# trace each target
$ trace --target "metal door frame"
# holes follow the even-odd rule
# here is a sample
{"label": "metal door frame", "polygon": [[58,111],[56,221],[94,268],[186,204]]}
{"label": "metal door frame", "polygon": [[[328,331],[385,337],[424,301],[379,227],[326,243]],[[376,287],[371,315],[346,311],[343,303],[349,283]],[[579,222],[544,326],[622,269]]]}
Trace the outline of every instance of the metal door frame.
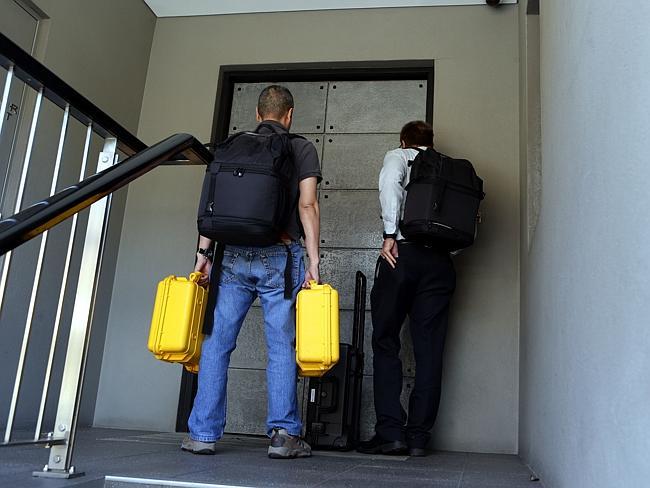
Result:
{"label": "metal door frame", "polygon": [[[390,61],[330,62],[275,64],[223,65],[219,69],[217,92],[210,143],[214,143],[225,139],[228,135],[235,83],[291,82],[360,81],[427,80],[426,106],[426,121],[433,125],[434,91],[434,60],[388,60]],[[188,432],[187,424],[197,387],[197,375],[183,370],[180,388],[176,422],[176,432]]]}

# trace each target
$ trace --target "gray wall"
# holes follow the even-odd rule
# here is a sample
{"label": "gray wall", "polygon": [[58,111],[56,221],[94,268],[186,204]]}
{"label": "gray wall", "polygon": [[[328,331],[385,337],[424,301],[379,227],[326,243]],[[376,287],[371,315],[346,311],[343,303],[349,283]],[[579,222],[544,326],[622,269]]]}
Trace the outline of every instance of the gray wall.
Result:
{"label": "gray wall", "polygon": [[[35,56],[58,75],[129,129],[135,131],[138,125],[146,72],[156,19],[144,3],[121,0],[109,3],[91,2],[80,0],[38,0],[26,3],[40,11],[43,16],[38,28]],[[41,284],[42,288],[37,301],[24,385],[18,409],[17,426],[27,426],[32,424],[37,412],[44,369],[61,282],[63,262],[70,226],[69,219],[50,233]],[[2,369],[11,373],[2,376],[0,384],[0,423],[4,422],[10,388],[13,384],[17,353],[22,337],[39,239],[35,239],[15,252],[2,321],[3,339]],[[80,422],[88,425],[93,417],[109,304],[112,291],[117,249],[126,199],[126,190],[115,195],[104,270],[100,283],[85,391]],[[23,207],[43,198],[49,193],[62,112],[45,100],[41,111]],[[47,418],[52,418],[56,403],[73,297],[77,279],[80,249],[77,245],[73,258],[55,366]],[[78,181],[85,129],[78,122],[70,121],[58,190]],[[99,138],[93,138],[86,175],[94,171],[102,142]],[[86,212],[80,218],[77,242],[82,242]],[[24,150],[24,138],[18,137],[17,152]],[[20,172],[20,161],[14,164],[13,171]],[[25,113],[34,94],[28,94]]]}
{"label": "gray wall", "polygon": [[[540,15],[526,15],[530,0],[523,0],[520,4],[520,120],[520,185],[521,225],[520,229],[521,249],[520,275],[521,317],[525,317],[528,297],[528,257],[537,227],[540,210],[539,205],[541,197],[541,104],[540,81]],[[520,319],[520,404],[519,413],[520,423],[519,439],[526,439],[530,434],[529,409],[530,397],[521,393],[529,389],[529,366],[526,360],[526,345],[530,339],[529,330],[524,321]],[[520,455],[526,456],[526,444],[520,441]]]}
{"label": "gray wall", "polygon": [[[154,37],[139,133],[150,144],[173,132],[186,131],[208,141],[211,129],[219,65],[237,64],[400,59],[436,59],[434,123],[438,147],[445,152],[470,158],[485,181],[488,196],[483,209],[484,221],[477,246],[455,259],[459,277],[447,350],[443,400],[433,439],[438,448],[481,451],[516,452],[517,444],[519,270],[518,57],[518,6],[504,6],[499,9],[477,6],[239,15],[159,19]],[[172,430],[174,426],[181,368],[156,362],[145,348],[156,281],[169,274],[186,274],[192,267],[196,239],[195,212],[202,172],[201,168],[163,168],[131,185],[121,242],[96,415],[94,425]],[[277,47],[264,48],[272,38]],[[152,192],[169,198],[151,198]]]}
{"label": "gray wall", "polygon": [[650,257],[648,250],[650,231],[648,180],[650,175],[647,136],[650,130],[650,64],[650,4],[640,1],[613,4],[606,1],[574,2],[544,0],[541,5],[541,71],[543,158],[541,213],[527,260],[527,283],[522,325],[521,453],[549,488],[583,488],[637,487],[648,486],[650,442],[649,389],[650,349],[649,319]]}

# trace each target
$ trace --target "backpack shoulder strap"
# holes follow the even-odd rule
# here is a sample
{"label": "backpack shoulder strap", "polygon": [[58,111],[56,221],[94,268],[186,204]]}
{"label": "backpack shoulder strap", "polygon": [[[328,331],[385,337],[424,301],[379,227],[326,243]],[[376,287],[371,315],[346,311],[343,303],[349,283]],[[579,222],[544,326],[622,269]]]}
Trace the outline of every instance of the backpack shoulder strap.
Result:
{"label": "backpack shoulder strap", "polygon": [[208,335],[212,334],[214,323],[214,309],[216,305],[218,291],[225,248],[225,244],[218,242],[216,244],[210,276],[210,284],[208,288],[208,294],[202,331],[203,334]]}
{"label": "backpack shoulder strap", "polygon": [[403,149],[413,149],[417,151],[418,153],[414,159],[408,161],[407,163],[408,167],[411,167],[417,157],[425,153],[427,151],[418,147],[408,147]]}
{"label": "backpack shoulder strap", "polygon": [[245,131],[241,131],[233,134],[229,136],[224,140],[220,142],[213,145],[215,149],[221,146],[224,146],[230,143],[241,136],[246,134],[249,132]]}
{"label": "backpack shoulder strap", "polygon": [[296,163],[295,158],[295,154],[293,146],[292,141],[297,140],[303,140],[308,141],[308,139],[301,135],[297,134],[287,133],[287,134],[289,141],[288,149],[292,159],[295,165]]}
{"label": "backpack shoulder strap", "polygon": [[221,142],[210,144],[213,148],[213,159],[208,166],[207,171],[213,174],[215,174],[219,172],[222,163],[218,160],[218,156],[219,152],[223,150],[233,143],[234,141],[247,134],[250,134],[250,132],[242,131],[233,134],[229,136]]}

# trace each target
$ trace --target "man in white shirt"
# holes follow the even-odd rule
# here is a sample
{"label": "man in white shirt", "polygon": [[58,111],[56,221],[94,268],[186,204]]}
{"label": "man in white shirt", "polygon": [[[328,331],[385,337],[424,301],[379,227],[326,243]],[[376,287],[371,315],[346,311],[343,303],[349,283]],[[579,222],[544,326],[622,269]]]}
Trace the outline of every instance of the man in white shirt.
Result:
{"label": "man in white shirt", "polygon": [[[379,180],[380,199],[384,226],[384,242],[376,268],[374,285],[371,294],[373,332],[374,400],[377,420],[374,438],[360,444],[358,451],[373,454],[403,454],[407,452],[412,456],[423,456],[436,418],[440,399],[443,350],[447,328],[449,304],[455,288],[455,271],[448,251],[432,243],[416,243],[405,240],[398,229],[403,214],[411,163],[419,151],[433,146],[433,130],[427,122],[413,121],[403,127],[400,134],[400,148],[388,152],[385,157]],[[409,398],[408,413],[403,409],[400,400],[402,385],[402,364],[399,357],[401,326],[408,315],[416,364],[415,384]]]}

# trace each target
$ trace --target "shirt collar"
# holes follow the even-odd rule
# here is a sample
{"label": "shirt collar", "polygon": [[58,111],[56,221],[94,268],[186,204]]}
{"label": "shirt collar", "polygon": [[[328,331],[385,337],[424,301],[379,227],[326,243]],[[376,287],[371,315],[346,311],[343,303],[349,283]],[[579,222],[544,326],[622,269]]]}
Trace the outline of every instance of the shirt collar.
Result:
{"label": "shirt collar", "polygon": [[288,132],[288,130],[280,123],[274,120],[264,120],[259,124],[256,130],[257,132],[262,124],[263,124],[272,126],[276,132]]}

